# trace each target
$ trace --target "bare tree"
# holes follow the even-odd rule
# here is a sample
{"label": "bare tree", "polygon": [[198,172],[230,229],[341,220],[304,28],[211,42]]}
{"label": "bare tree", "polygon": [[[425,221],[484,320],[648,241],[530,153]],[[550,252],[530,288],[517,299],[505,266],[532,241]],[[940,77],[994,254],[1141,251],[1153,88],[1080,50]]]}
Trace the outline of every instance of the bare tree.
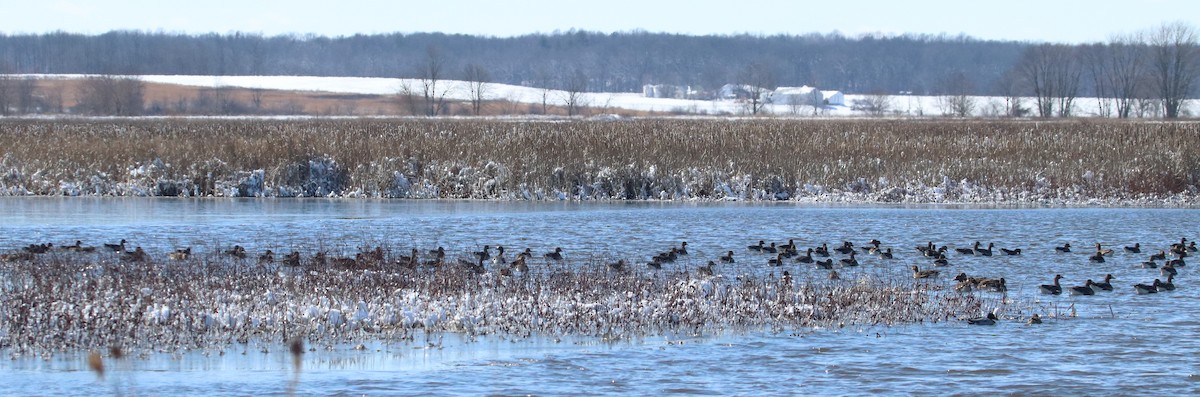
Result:
{"label": "bare tree", "polygon": [[1041,44],[1026,48],[1016,66],[1027,87],[1034,95],[1039,117],[1052,117],[1058,109],[1058,116],[1070,117],[1074,99],[1078,94],[1080,82],[1080,71],[1074,47],[1058,44]]}
{"label": "bare tree", "polygon": [[1091,45],[1083,48],[1083,61],[1087,66],[1088,74],[1093,83],[1101,115],[1115,113],[1118,118],[1130,118],[1133,103],[1141,88],[1146,66],[1145,57],[1145,46],[1141,44],[1141,39],[1136,36],[1113,36],[1108,43]]}
{"label": "bare tree", "polygon": [[7,116],[10,114],[16,89],[15,79],[11,75],[5,74],[0,74],[0,116]]}
{"label": "bare tree", "polygon": [[876,91],[860,98],[851,101],[851,109],[858,111],[862,111],[874,116],[881,116],[886,114],[891,110],[892,104],[891,96],[885,92],[881,91]]}
{"label": "bare tree", "polygon": [[764,108],[769,99],[769,95],[775,87],[775,79],[774,74],[770,67],[764,62],[752,62],[748,64],[739,77],[739,84],[746,94],[745,100],[752,115],[758,115]]}
{"label": "bare tree", "polygon": [[448,86],[442,82],[445,64],[445,60],[438,49],[432,45],[426,48],[426,59],[418,71],[420,95],[424,102],[424,113],[428,116],[436,116],[445,112],[447,106],[445,98],[449,90]]}
{"label": "bare tree", "polygon": [[1193,89],[1195,82],[1200,74],[1200,55],[1196,27],[1180,21],[1171,23],[1165,23],[1149,33],[1148,37],[1152,53],[1151,59],[1152,65],[1151,72],[1158,89],[1166,118],[1179,118],[1181,108]]}
{"label": "bare tree", "polygon": [[37,88],[36,79],[32,77],[26,77],[21,79],[16,83],[15,96],[15,103],[19,112],[26,114],[34,113],[37,109],[37,105],[35,94]]}
{"label": "bare tree", "polygon": [[82,112],[101,115],[130,116],[141,115],[144,105],[144,86],[141,80],[133,77],[124,77],[107,75],[86,78],[80,88],[79,99],[77,105]]}
{"label": "bare tree", "polygon": [[587,92],[588,82],[588,76],[579,68],[575,68],[567,75],[562,77],[563,80],[561,86],[563,93],[563,100],[568,112],[568,116],[573,116],[579,114],[580,109],[585,105],[583,102],[583,94]]}
{"label": "bare tree", "polygon": [[966,74],[961,71],[956,71],[942,81],[942,87],[943,95],[938,97],[938,105],[942,108],[943,114],[958,117],[967,117],[972,115],[976,107],[976,99],[970,95],[974,90],[974,86]]}
{"label": "bare tree", "polygon": [[487,70],[483,66],[473,63],[466,65],[463,72],[464,78],[469,84],[469,98],[471,103],[473,114],[477,116],[481,114],[482,105],[486,98],[490,76]]}

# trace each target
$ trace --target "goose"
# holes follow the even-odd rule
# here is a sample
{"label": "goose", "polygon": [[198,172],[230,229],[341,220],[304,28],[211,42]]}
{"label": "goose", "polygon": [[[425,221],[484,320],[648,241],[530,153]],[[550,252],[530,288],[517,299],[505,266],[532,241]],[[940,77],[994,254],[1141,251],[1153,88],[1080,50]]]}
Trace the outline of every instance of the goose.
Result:
{"label": "goose", "polygon": [[[281,262],[286,266],[297,267],[300,265],[301,254],[297,251],[293,251],[292,253],[285,255]],[[414,262],[415,260],[415,248],[414,250]]]}
{"label": "goose", "polygon": [[783,254],[777,254],[777,256],[768,260],[768,265],[771,266],[781,266],[783,265],[785,260]]}
{"label": "goose", "polygon": [[976,248],[974,253],[975,255],[988,256],[992,256],[993,253],[994,243],[989,243],[988,248],[986,249]]}
{"label": "goose", "polygon": [[814,260],[812,256],[813,252],[813,248],[809,248],[804,256],[799,257],[796,262],[803,263],[812,263],[815,261]]}
{"label": "goose", "polygon": [[259,256],[258,261],[260,263],[274,263],[274,258],[272,250],[267,249],[264,253]]}
{"label": "goose", "polygon": [[891,247],[889,248],[884,251],[879,253],[880,258],[883,259],[892,259],[894,258]]}
{"label": "goose", "polygon": [[1066,243],[1062,246],[1056,246],[1054,251],[1064,253],[1071,252],[1071,247],[1070,243]]}
{"label": "goose", "polygon": [[1171,263],[1167,263],[1160,268],[1160,273],[1164,276],[1177,275],[1178,271]]}
{"label": "goose", "polygon": [[1060,284],[1060,279],[1064,277],[1060,274],[1054,277],[1053,284],[1041,285],[1039,288],[1041,293],[1045,294],[1060,295],[1062,291],[1062,288]]}
{"label": "goose", "polygon": [[191,247],[188,247],[184,249],[178,249],[168,254],[168,258],[172,260],[184,260],[188,259],[191,255]]}
{"label": "goose", "polygon": [[760,240],[757,245],[751,245],[747,247],[749,250],[754,251],[761,252],[765,246],[765,241],[761,240]]}
{"label": "goose", "polygon": [[859,264],[855,257],[855,252],[851,251],[848,258],[844,258],[839,261],[840,264],[844,266],[856,266]]}
{"label": "goose", "polygon": [[1144,261],[1141,263],[1141,267],[1147,269],[1154,269],[1158,268],[1158,264],[1152,260],[1148,260],[1150,261]]}
{"label": "goose", "polygon": [[1171,244],[1170,249],[1172,251],[1183,251],[1187,250],[1187,239],[1185,238],[1181,238],[1180,242],[1178,243]]}
{"label": "goose", "polygon": [[766,253],[777,253],[778,250],[776,246],[776,243],[772,242],[769,246],[763,247],[762,247],[760,251]]}
{"label": "goose", "polygon": [[224,254],[232,256],[238,259],[245,259],[247,254],[246,253],[245,248],[239,245],[236,245],[231,248],[223,251]]}
{"label": "goose", "polygon": [[520,252],[517,256],[520,257],[531,258],[533,257],[533,253],[531,249],[527,247],[524,251]]}
{"label": "goose", "polygon": [[1157,254],[1153,254],[1149,256],[1149,257],[1151,261],[1158,260],[1166,260],[1166,252],[1162,250]]}
{"label": "goose", "polygon": [[544,257],[551,260],[563,260],[562,250],[563,251],[561,247],[557,247],[554,251],[544,254]]}
{"label": "goose", "polygon": [[841,247],[835,248],[835,251],[842,254],[850,254],[854,252],[853,243],[846,241]]}
{"label": "goose", "polygon": [[141,262],[147,259],[147,255],[145,251],[140,246],[135,248],[135,250],[131,252],[122,252],[120,259],[124,261]]}
{"label": "goose", "polygon": [[967,320],[969,325],[995,325],[998,319],[993,313],[989,313],[984,317],[971,318]]}
{"label": "goose", "polygon": [[1146,284],[1140,283],[1134,285],[1135,291],[1138,295],[1152,294],[1158,292],[1158,287],[1162,284],[1159,279],[1155,279],[1152,284]]}
{"label": "goose", "polygon": [[1020,248],[1012,249],[1001,248],[1000,250],[1003,254],[1013,256],[1020,255],[1022,250]]}
{"label": "goose", "polygon": [[523,255],[519,255],[516,259],[511,262],[510,268],[514,269],[526,275],[529,271],[529,268],[527,264],[527,260],[530,256]]}
{"label": "goose", "polygon": [[485,245],[482,251],[478,251],[473,253],[474,256],[482,260],[486,260],[491,258],[490,249],[490,245]]}
{"label": "goose", "polygon": [[1092,287],[1095,283],[1089,278],[1084,285],[1080,286],[1072,286],[1069,290],[1071,295],[1093,295],[1096,293]]}
{"label": "goose", "polygon": [[720,257],[719,260],[724,263],[735,263],[735,260],[733,256],[733,251],[728,251],[726,255]]}
{"label": "goose", "polygon": [[436,249],[428,251],[428,254],[433,255],[436,257],[440,258],[444,258],[445,256],[445,251],[443,247],[440,246]]}
{"label": "goose", "polygon": [[814,251],[815,254],[822,257],[829,257],[830,255],[828,247],[828,245],[823,243],[820,247],[817,247]]}
{"label": "goose", "polygon": [[1176,259],[1174,259],[1167,262],[1167,265],[1169,265],[1173,267],[1182,267],[1186,266],[1186,264],[1183,258],[1183,256],[1180,256]]}
{"label": "goose", "polygon": [[927,245],[921,246],[916,246],[917,251],[918,251],[924,255],[929,255],[927,254],[931,251],[935,251],[935,247],[933,242],[931,241],[926,244]]}
{"label": "goose", "polygon": [[830,270],[828,277],[829,280],[840,280],[840,276],[836,271],[832,270]]}
{"label": "goose", "polygon": [[1113,287],[1110,281],[1115,278],[1110,274],[1106,274],[1103,282],[1097,282],[1092,285],[1095,289],[1106,291],[1113,291]]}
{"label": "goose", "polygon": [[1031,325],[1042,324],[1042,320],[1038,314],[1035,313],[1031,315],[1031,316],[1027,323],[1027,325]]}
{"label": "goose", "polygon": [[919,270],[918,266],[912,266],[913,274],[913,278],[918,279],[932,278],[938,276],[939,271],[935,270],[923,270],[925,271]]}
{"label": "goose", "polygon": [[622,259],[615,262],[607,264],[609,270],[619,272],[624,272],[626,268],[626,260]]}
{"label": "goose", "polygon": [[716,263],[710,260],[705,266],[701,266],[698,270],[700,274],[707,276],[714,276],[714,267]]}
{"label": "goose", "polygon": [[956,248],[955,251],[961,254],[971,255],[975,255],[979,249],[981,245],[980,241],[976,241],[972,248]]}
{"label": "goose", "polygon": [[104,243],[104,247],[112,251],[117,252],[124,252],[125,250],[126,240],[122,239],[118,244],[112,244]]}
{"label": "goose", "polygon": [[684,240],[681,244],[680,248],[674,251],[679,255],[688,255],[688,253],[687,249],[688,243]]}
{"label": "goose", "polygon": [[925,251],[924,256],[929,257],[944,257],[948,250],[948,246],[940,246],[942,247]]}
{"label": "goose", "polygon": [[1173,279],[1174,275],[1168,275],[1167,281],[1163,282],[1159,282],[1156,289],[1160,292],[1171,291],[1175,290],[1175,286],[1173,283]]}
{"label": "goose", "polygon": [[1141,253],[1140,244],[1141,243],[1136,243],[1132,246],[1125,246],[1124,248],[1126,252],[1131,253]]}
{"label": "goose", "polygon": [[861,248],[864,253],[873,254],[879,252],[881,246],[881,242],[877,239],[873,239]]}
{"label": "goose", "polygon": [[505,256],[505,248],[502,246],[497,246],[497,253],[492,259],[493,263],[499,265],[503,265],[507,264],[507,260]]}
{"label": "goose", "polygon": [[1110,249],[1106,249],[1102,248],[1101,243],[1096,243],[1096,248],[1097,254],[1099,254],[1105,256],[1111,256],[1114,251],[1114,250]]}
{"label": "goose", "polygon": [[1006,279],[1002,277],[998,279],[989,279],[979,280],[976,284],[981,288],[993,292],[998,292],[1002,293],[1007,292]]}
{"label": "goose", "polygon": [[798,250],[798,248],[794,241],[794,239],[789,239],[788,243],[780,245],[779,248],[784,250],[787,251],[793,251]]}
{"label": "goose", "polygon": [[816,267],[823,269],[832,269],[833,267],[833,260],[831,259],[827,259],[823,261],[816,261],[815,263]]}
{"label": "goose", "polygon": [[1098,251],[1093,255],[1089,257],[1090,262],[1101,263],[1105,262],[1104,254],[1099,251]]}

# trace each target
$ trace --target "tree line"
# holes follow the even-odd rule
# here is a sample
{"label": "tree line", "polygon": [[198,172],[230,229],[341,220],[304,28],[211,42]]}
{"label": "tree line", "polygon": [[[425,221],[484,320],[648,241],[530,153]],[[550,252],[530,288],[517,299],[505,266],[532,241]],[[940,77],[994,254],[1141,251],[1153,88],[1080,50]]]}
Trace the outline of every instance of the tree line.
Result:
{"label": "tree line", "polygon": [[[470,103],[478,114],[485,83],[500,83],[558,89],[577,94],[590,91],[639,92],[644,84],[667,84],[712,92],[728,82],[763,88],[809,85],[851,93],[883,95],[906,94],[943,96],[947,113],[966,116],[976,107],[972,96],[1033,97],[1027,108],[1017,99],[1004,112],[1012,116],[1071,117],[1074,101],[1083,97],[1103,97],[1099,115],[1119,117],[1182,116],[1183,103],[1196,94],[1195,81],[1200,72],[1196,27],[1176,21],[1102,42],[1077,45],[981,40],[959,35],[863,35],[851,38],[840,34],[695,36],[637,31],[612,33],[574,31],[501,37],[433,33],[356,35],[336,37],[287,35],[269,36],[242,33],[194,35],[124,31],[93,35],[66,33],[0,35],[0,73],[131,75],[152,74],[226,75],[297,75],[419,78],[422,86],[401,88],[412,114],[436,114],[447,105],[439,95],[439,80],[472,80],[481,95]],[[106,114],[138,112],[140,88],[116,77],[90,80],[78,111]],[[0,109],[5,114],[41,109],[31,98],[29,82],[12,77],[0,78]],[[563,105],[573,110],[579,105],[568,99]]]}

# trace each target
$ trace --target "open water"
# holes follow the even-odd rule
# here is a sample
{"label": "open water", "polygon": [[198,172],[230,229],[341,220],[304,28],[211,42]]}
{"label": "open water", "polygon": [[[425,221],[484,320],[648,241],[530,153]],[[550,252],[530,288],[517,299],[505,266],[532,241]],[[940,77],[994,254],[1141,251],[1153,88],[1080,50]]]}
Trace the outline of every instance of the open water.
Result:
{"label": "open water", "polygon": [[[570,264],[621,258],[643,263],[650,255],[687,241],[691,255],[677,266],[698,266],[732,249],[739,264],[722,268],[730,272],[791,271],[797,279],[824,277],[825,272],[796,264],[768,269],[766,256],[745,249],[759,240],[781,243],[794,239],[802,248],[851,241],[861,245],[874,238],[896,251],[894,262],[860,254],[861,267],[840,270],[844,279],[858,273],[906,278],[912,265],[931,266],[913,247],[931,242],[952,248],[969,247],[976,241],[1023,250],[1023,255],[983,257],[952,254],[938,281],[951,287],[953,273],[1007,278],[1009,291],[1004,302],[999,294],[982,293],[1003,318],[995,327],[969,326],[962,322],[812,329],[752,330],[712,335],[674,335],[618,340],[487,337],[469,342],[447,334],[433,347],[421,342],[338,347],[306,353],[298,378],[286,350],[233,346],[221,354],[181,353],[125,359],[102,380],[89,371],[81,352],[0,359],[0,395],[212,395],[283,394],[292,386],[299,395],[623,395],[970,394],[1061,395],[1200,394],[1200,303],[1191,265],[1181,269],[1173,292],[1136,296],[1132,285],[1166,277],[1140,266],[1147,256],[1183,238],[1200,238],[1200,211],[1178,209],[1102,208],[994,208],[943,206],[898,207],[715,203],[552,203],[384,200],[0,198],[0,252],[36,243],[99,245],[125,239],[155,255],[188,245],[201,252],[241,244],[249,250],[352,252],[378,244],[397,249],[442,247],[461,255],[487,244],[543,252],[562,246]],[[1116,290],[1091,296],[1040,295],[1037,288],[1061,273],[1066,287],[1112,273]],[[1101,265],[1087,260],[1097,242],[1117,251]],[[1033,312],[1045,317],[1045,324],[1030,326],[1023,321]],[[1122,247],[1141,242],[1144,254],[1128,254]],[[1073,253],[1056,253],[1053,247],[1070,241]]]}

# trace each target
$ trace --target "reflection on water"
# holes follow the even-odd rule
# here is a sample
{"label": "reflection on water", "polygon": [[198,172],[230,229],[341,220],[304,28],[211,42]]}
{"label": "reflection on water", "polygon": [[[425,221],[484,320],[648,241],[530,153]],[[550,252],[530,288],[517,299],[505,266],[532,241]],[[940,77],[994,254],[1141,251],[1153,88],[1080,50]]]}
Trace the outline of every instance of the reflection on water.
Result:
{"label": "reflection on water", "polygon": [[[689,335],[617,341],[486,338],[468,343],[447,335],[440,348],[429,348],[422,342],[370,346],[360,351],[344,345],[305,354],[299,394],[580,394],[780,394],[853,393],[975,394],[998,390],[1014,394],[1197,393],[1200,385],[1193,359],[1200,351],[1196,313],[1200,306],[1189,268],[1181,269],[1176,292],[1137,297],[1130,285],[1159,277],[1156,271],[1139,267],[1147,254],[1127,254],[1120,247],[1140,242],[1149,254],[1183,238],[1196,239],[1200,211],[1169,209],[1000,209],[944,207],[878,207],[708,203],[539,203],[450,201],[5,198],[0,200],[0,250],[7,251],[33,243],[68,244],[80,239],[90,246],[125,239],[156,254],[188,245],[206,251],[241,243],[253,252],[327,249],[351,252],[359,246],[383,245],[395,249],[444,247],[462,255],[486,244],[542,251],[562,246],[570,259],[619,258],[645,262],[651,255],[687,240],[692,254],[682,266],[694,266],[734,249],[740,261],[731,272],[765,271],[767,255],[751,253],[744,246],[762,240],[782,243],[793,238],[802,247],[877,239],[896,250],[895,262],[864,256],[857,272],[906,278],[909,265],[929,266],[913,247],[928,243],[968,248],[975,241],[1024,250],[1022,255],[985,258],[952,254],[944,273],[1007,277],[1009,306],[990,296],[1012,319],[1033,311],[1060,315],[1034,328],[1010,319],[995,327],[969,327],[959,323],[834,329],[761,330],[721,335]],[[255,344],[231,346],[224,354],[178,353],[131,359],[100,383],[76,354],[0,361],[4,374],[0,394],[210,394],[282,393],[291,377],[290,358],[282,347],[268,345],[266,354]],[[1039,295],[1036,287],[1063,273],[1067,287],[1109,274],[1116,276],[1117,291],[1089,297]],[[1096,242],[1118,251],[1103,264],[1091,264],[1087,258]],[[822,276],[813,268],[789,265],[797,278]],[[1052,247],[1068,241],[1078,249],[1072,254],[1055,253]]]}

